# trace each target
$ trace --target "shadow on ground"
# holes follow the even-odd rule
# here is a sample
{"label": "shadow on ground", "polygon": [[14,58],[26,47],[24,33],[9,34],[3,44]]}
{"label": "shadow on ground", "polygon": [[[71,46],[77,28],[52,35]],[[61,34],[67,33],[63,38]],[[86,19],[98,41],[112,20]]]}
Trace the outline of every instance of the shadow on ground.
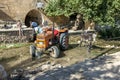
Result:
{"label": "shadow on ground", "polygon": [[120,75],[119,77],[120,73],[119,71],[120,67],[120,64],[114,65],[113,63],[115,62],[110,62],[109,60],[115,59],[114,57],[110,56],[103,56],[105,57],[101,57],[97,59],[91,60],[86,60],[83,62],[69,66],[64,68],[60,68],[56,70],[50,70],[43,73],[39,73],[31,79],[36,80],[120,80]]}

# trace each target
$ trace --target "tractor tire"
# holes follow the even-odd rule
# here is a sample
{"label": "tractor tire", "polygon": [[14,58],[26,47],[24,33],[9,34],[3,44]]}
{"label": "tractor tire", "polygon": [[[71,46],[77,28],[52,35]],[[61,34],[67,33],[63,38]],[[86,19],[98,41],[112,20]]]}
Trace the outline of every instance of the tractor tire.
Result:
{"label": "tractor tire", "polygon": [[58,58],[60,54],[60,51],[57,46],[52,46],[50,49],[50,56],[54,58]]}
{"label": "tractor tire", "polygon": [[60,38],[60,47],[63,51],[64,50],[68,49],[69,38],[68,33],[61,33]]}
{"label": "tractor tire", "polygon": [[41,51],[36,50],[35,55],[37,58],[40,58],[43,52]]}
{"label": "tractor tire", "polygon": [[36,57],[36,47],[33,45],[31,45],[30,48],[30,53],[32,56],[32,58]]}

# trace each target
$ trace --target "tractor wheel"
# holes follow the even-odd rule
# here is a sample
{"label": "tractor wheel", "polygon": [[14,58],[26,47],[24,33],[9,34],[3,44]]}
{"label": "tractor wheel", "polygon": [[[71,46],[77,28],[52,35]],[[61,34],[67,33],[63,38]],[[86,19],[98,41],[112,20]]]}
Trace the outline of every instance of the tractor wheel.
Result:
{"label": "tractor wheel", "polygon": [[68,45],[69,39],[68,33],[61,33],[60,38],[60,47],[63,51],[64,50],[68,49]]}
{"label": "tractor wheel", "polygon": [[43,52],[41,51],[36,50],[35,55],[38,59],[40,58]]}
{"label": "tractor wheel", "polygon": [[57,46],[52,46],[50,49],[50,56],[55,57],[53,58],[58,58],[60,53],[60,52]]}
{"label": "tractor wheel", "polygon": [[32,56],[32,58],[36,56],[35,54],[36,52],[36,47],[33,45],[31,45],[30,48],[30,53]]}

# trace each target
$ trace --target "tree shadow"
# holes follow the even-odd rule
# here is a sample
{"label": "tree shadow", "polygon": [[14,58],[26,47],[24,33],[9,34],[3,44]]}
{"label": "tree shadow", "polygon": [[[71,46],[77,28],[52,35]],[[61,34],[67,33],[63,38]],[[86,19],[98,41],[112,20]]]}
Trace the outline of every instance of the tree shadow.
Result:
{"label": "tree shadow", "polygon": [[105,48],[100,47],[95,45],[92,45],[92,49],[97,49],[101,50],[101,51],[105,49]]}
{"label": "tree shadow", "polygon": [[74,49],[75,48],[79,46],[78,44],[69,44],[68,50]]}
{"label": "tree shadow", "polygon": [[[66,56],[65,51],[73,49],[77,47],[77,44],[69,44],[69,46],[67,50],[60,50],[60,54],[59,58],[65,57]],[[50,55],[49,54],[49,56],[50,56]]]}
{"label": "tree shadow", "polygon": [[[114,59],[114,57],[111,56],[101,57],[102,58],[96,59],[96,60],[86,60],[86,61],[75,64],[64,68],[59,68],[57,70],[50,70],[42,73],[42,72],[37,74],[36,76],[32,77],[33,80],[96,80],[99,79],[99,80],[119,80],[120,79],[120,76],[119,75],[120,75],[119,70],[120,69],[120,65],[117,64],[117,65],[109,65],[109,64],[114,64],[110,62],[107,62],[107,61],[110,61],[111,59]],[[106,63],[109,63],[106,65]],[[108,67],[107,65],[109,65]],[[76,76],[75,76],[76,75]]]}
{"label": "tree shadow", "polygon": [[111,48],[103,52],[97,56],[92,59],[96,59],[101,56],[105,54],[114,49],[116,48],[113,48],[115,47]]}
{"label": "tree shadow", "polygon": [[61,58],[67,55],[65,53],[64,51],[60,51],[60,55],[59,58]]}
{"label": "tree shadow", "polygon": [[29,66],[30,66],[41,63],[48,61],[48,59],[51,57],[47,56],[43,56],[39,59],[37,59],[37,58],[33,60],[34,59],[30,58],[26,60],[21,62],[21,63],[14,67],[13,68],[17,67],[22,68]]}
{"label": "tree shadow", "polygon": [[16,60],[19,56],[11,56],[13,57],[5,58],[6,57],[0,58],[0,65],[1,63],[4,67],[5,65],[5,69],[8,71],[10,69],[8,65],[10,61]]}
{"label": "tree shadow", "polygon": [[[106,57],[100,56],[98,56],[98,57],[91,60],[86,60],[83,62],[79,62],[76,64],[69,66],[60,68],[53,70],[49,70],[45,72],[40,72],[33,75],[35,77],[31,77],[34,78],[31,80],[95,80],[100,79],[107,80],[105,79],[110,80],[118,80],[120,79],[119,75],[120,75],[119,73],[120,65],[112,66],[110,68],[106,67],[106,63],[112,64],[111,63],[112,60],[110,60],[115,58],[111,56],[104,56]],[[43,56],[41,59],[37,59],[33,61],[30,58],[11,68],[13,69],[10,70],[13,70],[17,68],[21,68],[26,67],[37,64],[42,63],[50,60],[48,59],[51,58],[47,56]],[[107,49],[104,53],[100,53],[103,54],[107,52],[112,50],[112,48],[108,50]],[[109,76],[109,73],[114,74],[113,77]],[[77,76],[77,77],[75,76],[76,74]],[[6,64],[7,66],[7,63]]]}
{"label": "tree shadow", "polygon": [[6,62],[11,61],[16,59],[20,56],[15,55],[17,56],[13,56],[8,58],[2,57],[4,58],[0,58],[0,62],[4,62],[8,61]]}
{"label": "tree shadow", "polygon": [[31,67],[32,66],[33,67],[35,65],[41,63],[39,64],[46,62],[47,60],[48,62],[50,57],[46,55],[43,56],[39,59],[37,58],[33,60],[31,57],[25,60],[20,62],[20,63],[15,65],[12,67],[8,66],[10,61],[12,61],[16,59],[16,61],[19,56],[17,57],[13,56],[15,57],[7,58],[7,60],[6,61],[2,61],[6,63],[3,63],[3,66],[7,66],[6,69],[7,73],[10,74],[11,74],[11,72],[15,71],[13,70],[21,69],[25,69],[30,66]]}

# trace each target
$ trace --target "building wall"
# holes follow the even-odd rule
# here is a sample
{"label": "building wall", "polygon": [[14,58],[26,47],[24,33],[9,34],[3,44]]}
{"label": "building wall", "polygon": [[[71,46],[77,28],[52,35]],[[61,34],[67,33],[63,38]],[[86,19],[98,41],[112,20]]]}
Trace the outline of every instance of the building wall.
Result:
{"label": "building wall", "polygon": [[25,19],[26,14],[31,10],[36,8],[36,1],[38,0],[0,0],[0,20],[6,21],[9,20],[19,20],[19,19],[24,21]]}
{"label": "building wall", "polygon": [[[25,22],[26,21],[26,15],[29,19],[31,16],[33,21],[35,20],[33,20],[36,16],[40,16],[38,17],[40,21],[41,18],[39,17],[41,17],[40,14],[38,14],[37,10],[40,11],[38,12],[43,13],[38,9],[37,9],[36,8],[37,1],[38,0],[0,0],[0,20],[3,21],[12,21],[16,20],[14,21],[18,20],[22,20],[24,22],[28,24],[30,22]],[[58,24],[62,23],[62,21],[64,25],[66,23],[64,23],[66,20],[66,18],[62,16],[61,18],[59,17],[56,18],[55,23]],[[43,15],[45,16],[43,16],[46,21],[47,19],[50,23],[54,20],[53,19],[52,17],[49,17],[44,14]],[[32,13],[32,15],[28,15],[28,13]],[[31,20],[27,20],[28,21],[32,20],[30,19]],[[35,12],[35,8],[36,10]]]}

